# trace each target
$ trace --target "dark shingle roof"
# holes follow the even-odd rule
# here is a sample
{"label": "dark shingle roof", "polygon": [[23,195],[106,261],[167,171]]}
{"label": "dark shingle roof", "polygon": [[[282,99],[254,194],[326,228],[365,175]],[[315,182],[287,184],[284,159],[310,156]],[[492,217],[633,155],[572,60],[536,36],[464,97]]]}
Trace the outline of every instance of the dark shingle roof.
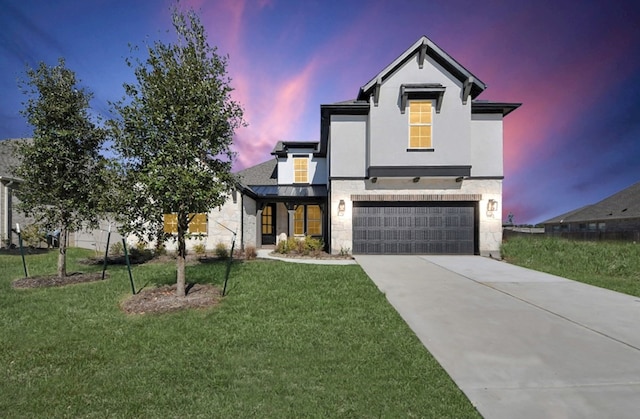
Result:
{"label": "dark shingle roof", "polygon": [[542,224],[547,224],[575,222],[604,221],[617,219],[640,218],[640,181],[629,187],[602,200],[596,203],[553,218],[543,222]]}
{"label": "dark shingle roof", "polygon": [[0,141],[0,178],[9,178],[14,179],[15,177],[12,172],[12,168],[18,165],[20,161],[17,156],[15,149],[15,145],[19,142],[25,141],[29,141],[29,139],[8,139]]}
{"label": "dark shingle roof", "polygon": [[264,185],[278,185],[277,168],[277,162],[275,158],[272,159],[251,167],[245,169],[238,172],[237,173],[240,183],[247,186]]}

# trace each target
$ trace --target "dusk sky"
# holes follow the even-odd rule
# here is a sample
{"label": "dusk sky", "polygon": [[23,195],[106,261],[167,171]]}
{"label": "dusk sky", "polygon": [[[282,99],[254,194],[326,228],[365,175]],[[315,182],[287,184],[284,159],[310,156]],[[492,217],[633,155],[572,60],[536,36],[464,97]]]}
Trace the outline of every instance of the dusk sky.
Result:
{"label": "dusk sky", "polygon": [[[233,97],[243,105],[248,126],[238,131],[233,145],[238,154],[235,170],[268,160],[277,140],[320,140],[320,105],[355,98],[359,89],[424,34],[489,86],[478,99],[524,103],[505,119],[505,169],[503,214],[513,213],[515,223],[535,223],[600,200],[640,180],[640,1],[554,1],[360,0],[182,0],[179,7],[191,7],[201,16],[211,43],[230,58],[228,72],[235,90]],[[31,131],[20,111],[26,98],[19,90],[17,80],[25,77],[25,66],[35,67],[41,60],[53,66],[61,56],[95,97],[91,104],[96,113],[111,119],[108,102],[120,99],[125,94],[121,84],[134,81],[133,71],[125,65],[125,58],[131,55],[129,44],[143,46],[145,41],[173,40],[170,14],[171,0],[0,0],[0,139],[31,136]]]}

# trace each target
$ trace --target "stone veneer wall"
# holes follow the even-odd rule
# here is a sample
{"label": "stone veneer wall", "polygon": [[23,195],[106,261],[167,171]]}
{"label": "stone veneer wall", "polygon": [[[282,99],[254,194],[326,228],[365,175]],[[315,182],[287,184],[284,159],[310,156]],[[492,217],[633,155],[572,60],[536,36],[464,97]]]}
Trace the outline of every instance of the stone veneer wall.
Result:
{"label": "stone veneer wall", "polygon": [[[403,201],[453,201],[470,200],[479,201],[479,249],[481,255],[499,257],[502,238],[502,181],[493,179],[487,180],[466,179],[458,183],[451,179],[436,180],[422,179],[414,184],[411,179],[399,179],[387,180],[379,179],[377,183],[373,183],[369,180],[332,180],[330,193],[331,223],[331,252],[335,254],[343,250],[353,250],[352,231],[352,211],[353,205],[352,196],[359,200],[365,200],[366,196],[371,196],[372,201],[386,200]],[[492,213],[487,212],[487,204],[490,198],[498,202],[498,210]],[[344,215],[338,215],[338,205],[340,200],[344,200],[346,205]]]}

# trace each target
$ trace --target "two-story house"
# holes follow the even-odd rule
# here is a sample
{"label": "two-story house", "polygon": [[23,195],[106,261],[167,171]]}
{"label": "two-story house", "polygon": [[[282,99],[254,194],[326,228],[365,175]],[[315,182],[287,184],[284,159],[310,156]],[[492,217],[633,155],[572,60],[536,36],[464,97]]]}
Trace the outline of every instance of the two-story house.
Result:
{"label": "two-story house", "polygon": [[203,233],[209,249],[219,242],[229,243],[233,232],[237,233],[238,246],[273,246],[281,235],[301,237],[308,235],[322,238],[329,252],[347,251],[357,254],[498,254],[502,238],[503,118],[521,104],[476,100],[486,87],[484,83],[426,37],[422,37],[359,89],[356,99],[320,106],[321,129],[319,142],[282,141],[276,144],[270,160],[238,172],[239,188],[223,207],[195,219],[194,232]]}
{"label": "two-story house", "polygon": [[422,37],[360,89],[355,99],[321,106],[321,136],[319,142],[279,142],[272,151],[273,159],[238,172],[241,186],[236,197],[222,208],[211,213],[213,220],[223,219],[240,233],[241,244],[259,246],[274,244],[280,235],[321,237],[333,254],[346,249],[356,254],[498,254],[501,241],[501,215],[503,168],[503,118],[521,104],[483,101],[475,99],[485,90],[486,85],[426,37]]}

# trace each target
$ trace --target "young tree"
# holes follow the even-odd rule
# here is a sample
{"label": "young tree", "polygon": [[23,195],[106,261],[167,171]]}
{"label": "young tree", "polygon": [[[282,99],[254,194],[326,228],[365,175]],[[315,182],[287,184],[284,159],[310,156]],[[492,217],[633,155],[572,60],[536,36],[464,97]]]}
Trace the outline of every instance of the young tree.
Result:
{"label": "young tree", "polygon": [[148,58],[143,62],[139,60],[127,60],[128,65],[135,68],[137,84],[124,84],[126,98],[113,105],[120,118],[112,122],[115,148],[119,154],[122,172],[125,221],[124,229],[151,240],[156,239],[163,228],[163,214],[177,214],[177,234],[173,237],[178,242],[177,273],[177,296],[185,296],[185,276],[186,238],[190,221],[195,214],[204,213],[224,203],[233,186],[233,178],[230,172],[234,155],[230,148],[235,129],[244,124],[242,107],[229,97],[232,90],[226,70],[228,57],[217,55],[217,49],[208,44],[204,28],[195,12],[184,14],[176,9],[171,14],[178,41],[174,44],[165,44],[157,41],[147,47]]}
{"label": "young tree", "polygon": [[16,150],[21,162],[14,170],[16,175],[24,180],[19,190],[20,209],[49,231],[57,230],[60,234],[58,265],[58,277],[66,277],[66,262],[67,232],[81,228],[84,224],[95,225],[97,221],[99,195],[103,162],[99,152],[107,134],[91,121],[89,104],[92,94],[79,86],[75,73],[66,67],[64,59],[60,59],[54,67],[41,62],[36,69],[27,69],[28,79],[21,83],[24,93],[29,96],[22,113],[34,128],[33,140],[20,142]]}

